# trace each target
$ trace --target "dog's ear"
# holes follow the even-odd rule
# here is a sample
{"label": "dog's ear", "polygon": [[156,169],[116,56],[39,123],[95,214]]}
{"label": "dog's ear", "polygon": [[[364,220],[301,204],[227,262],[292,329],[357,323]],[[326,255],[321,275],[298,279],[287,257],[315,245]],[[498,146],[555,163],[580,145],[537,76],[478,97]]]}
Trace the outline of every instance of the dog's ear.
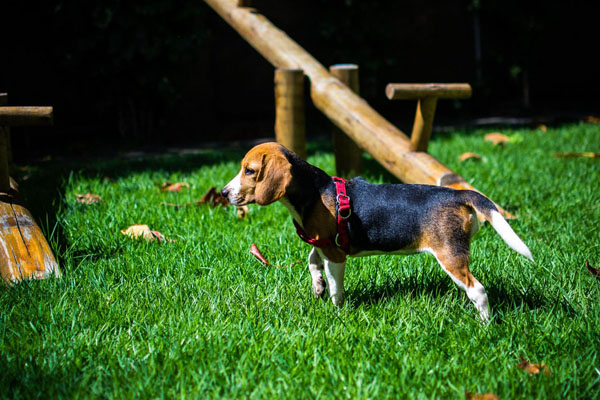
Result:
{"label": "dog's ear", "polygon": [[291,180],[291,165],[287,159],[281,154],[263,154],[262,166],[258,176],[255,191],[255,200],[258,205],[268,205],[278,200],[285,195],[287,187]]}

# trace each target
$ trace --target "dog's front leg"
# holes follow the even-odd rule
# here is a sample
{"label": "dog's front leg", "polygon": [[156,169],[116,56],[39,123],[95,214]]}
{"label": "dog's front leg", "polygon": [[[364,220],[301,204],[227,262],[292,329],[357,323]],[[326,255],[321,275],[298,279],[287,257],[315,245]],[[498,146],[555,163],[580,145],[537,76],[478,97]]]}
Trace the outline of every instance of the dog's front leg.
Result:
{"label": "dog's front leg", "polygon": [[327,280],[330,296],[332,301],[335,305],[340,306],[343,304],[344,294],[344,280],[345,266],[346,262],[336,263],[324,257],[324,265],[325,273]]}
{"label": "dog's front leg", "polygon": [[308,266],[312,279],[312,287],[314,296],[318,298],[322,297],[324,293],[325,289],[325,282],[322,275],[322,272],[324,268],[323,260],[314,246],[309,254],[308,261]]}

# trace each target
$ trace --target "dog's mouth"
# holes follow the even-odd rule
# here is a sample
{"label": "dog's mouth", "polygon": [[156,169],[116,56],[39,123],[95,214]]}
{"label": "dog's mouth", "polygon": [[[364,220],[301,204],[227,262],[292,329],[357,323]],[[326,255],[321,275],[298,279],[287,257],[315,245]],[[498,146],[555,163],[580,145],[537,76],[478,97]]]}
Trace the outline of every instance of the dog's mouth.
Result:
{"label": "dog's mouth", "polygon": [[254,203],[254,200],[248,201],[242,196],[231,196],[233,197],[228,196],[227,199],[231,205],[238,206],[243,206],[245,205]]}

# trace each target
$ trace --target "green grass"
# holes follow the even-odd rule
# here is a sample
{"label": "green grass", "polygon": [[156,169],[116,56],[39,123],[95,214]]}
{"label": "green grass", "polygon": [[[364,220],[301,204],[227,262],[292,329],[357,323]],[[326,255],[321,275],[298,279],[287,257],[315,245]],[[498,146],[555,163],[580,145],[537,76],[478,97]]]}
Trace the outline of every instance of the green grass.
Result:
{"label": "green grass", "polygon": [[[279,203],[268,207],[251,206],[247,220],[238,219],[233,208],[190,207],[175,209],[160,202],[184,203],[198,199],[211,186],[221,187],[233,176],[246,149],[210,151],[194,155],[73,163],[50,162],[20,170],[23,191],[58,256],[64,277],[0,288],[0,397],[29,398],[206,398],[464,398],[464,392],[495,392],[501,399],[598,398],[600,394],[600,283],[585,269],[585,259],[600,267],[600,164],[599,160],[553,158],[555,151],[600,151],[600,125],[580,124],[547,130],[502,130],[515,140],[502,148],[483,141],[484,131],[455,132],[433,138],[431,153],[519,218],[510,223],[531,249],[537,262],[533,264],[509,249],[488,225],[477,235],[472,244],[472,271],[488,290],[493,321],[483,326],[474,307],[430,256],[382,256],[349,260],[346,276],[346,303],[340,308],[313,298],[305,260],[310,248],[296,237],[288,212]],[[130,240],[119,232],[133,223],[143,223],[177,241],[161,244]],[[333,174],[333,158],[328,143],[311,143],[309,161]],[[552,375],[529,375],[516,367],[520,355],[549,367]],[[390,182],[394,179],[367,156],[365,178],[375,182]],[[154,183],[168,180],[190,182],[191,188],[178,193],[160,193]],[[87,207],[76,202],[74,193],[99,193],[105,202]],[[255,242],[270,262],[281,267],[264,267],[248,251]],[[484,161],[459,163],[458,155],[466,151],[478,152]]]}

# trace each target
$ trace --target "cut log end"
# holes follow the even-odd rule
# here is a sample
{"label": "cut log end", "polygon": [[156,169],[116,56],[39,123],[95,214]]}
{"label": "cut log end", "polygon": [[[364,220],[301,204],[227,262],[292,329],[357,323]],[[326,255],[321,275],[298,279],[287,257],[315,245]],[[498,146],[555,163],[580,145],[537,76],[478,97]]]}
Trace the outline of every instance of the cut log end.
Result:
{"label": "cut log end", "polygon": [[0,198],[0,276],[5,283],[10,284],[26,279],[43,279],[53,275],[60,277],[60,272],[56,260],[42,232],[27,209],[16,201],[14,196],[7,195]]}

